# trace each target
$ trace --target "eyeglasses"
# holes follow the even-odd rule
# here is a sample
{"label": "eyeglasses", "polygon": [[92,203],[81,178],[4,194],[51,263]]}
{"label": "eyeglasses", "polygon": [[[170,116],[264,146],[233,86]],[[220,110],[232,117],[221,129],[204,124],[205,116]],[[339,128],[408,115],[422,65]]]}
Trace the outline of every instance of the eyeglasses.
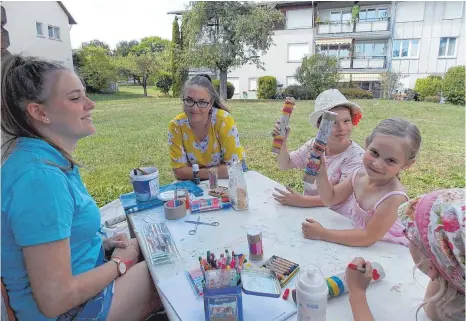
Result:
{"label": "eyeglasses", "polygon": [[212,101],[206,101],[202,100],[198,101],[194,101],[193,99],[189,98],[183,98],[182,100],[185,106],[188,107],[194,107],[194,105],[196,105],[200,108],[204,108],[208,107],[211,102]]}
{"label": "eyeglasses", "polygon": [[[410,243],[425,256],[428,258],[429,258],[429,256],[423,248],[421,248],[422,246],[417,245],[413,240],[414,237],[412,233],[413,233],[412,229],[411,228],[405,228],[403,231],[403,233]],[[409,231],[407,230],[409,229]]]}

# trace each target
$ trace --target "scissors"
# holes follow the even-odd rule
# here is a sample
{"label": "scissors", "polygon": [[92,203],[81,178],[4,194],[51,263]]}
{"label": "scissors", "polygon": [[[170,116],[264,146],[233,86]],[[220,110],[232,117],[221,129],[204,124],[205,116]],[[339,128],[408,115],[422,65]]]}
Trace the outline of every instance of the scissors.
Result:
{"label": "scissors", "polygon": [[219,222],[211,222],[213,223],[201,222],[200,219],[200,215],[197,220],[198,221],[185,220],[185,222],[194,224],[196,225],[194,229],[189,231],[189,235],[195,235],[197,231],[198,225],[202,225],[217,226],[219,225]]}

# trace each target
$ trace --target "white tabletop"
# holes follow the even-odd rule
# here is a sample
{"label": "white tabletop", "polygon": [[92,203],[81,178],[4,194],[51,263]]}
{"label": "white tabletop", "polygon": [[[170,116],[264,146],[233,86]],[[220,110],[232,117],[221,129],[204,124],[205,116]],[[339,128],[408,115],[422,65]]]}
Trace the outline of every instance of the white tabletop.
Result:
{"label": "white tabletop", "polygon": [[[217,221],[221,224],[216,227],[199,225],[196,236],[187,234],[195,225],[184,223],[184,219],[173,221],[166,221],[182,255],[182,260],[164,265],[148,265],[155,283],[183,272],[188,268],[198,264],[198,256],[203,255],[209,250],[216,254],[227,248],[238,253],[248,254],[246,232],[249,227],[260,227],[263,232],[264,261],[274,255],[299,263],[301,267],[311,264],[318,266],[326,277],[341,273],[355,256],[361,256],[370,261],[378,262],[385,268],[387,276],[384,280],[370,285],[367,293],[369,304],[376,320],[395,320],[402,316],[404,320],[415,320],[416,309],[422,302],[428,278],[419,272],[413,274],[414,264],[407,248],[401,245],[379,242],[368,248],[349,247],[325,242],[304,239],[301,233],[301,224],[305,218],[314,218],[325,227],[337,229],[352,229],[352,224],[348,219],[326,208],[303,209],[280,205],[273,200],[272,194],[274,187],[283,187],[276,182],[254,171],[245,172],[249,198],[249,210],[245,211],[224,210],[202,213],[202,221]],[[351,320],[352,316],[347,294],[328,301],[327,320]],[[135,228],[136,236],[142,245],[139,232],[145,224],[165,221],[162,207],[131,214],[130,218]],[[125,213],[118,199],[101,208],[102,221]],[[159,290],[160,295],[170,320],[180,320],[170,304]],[[422,310],[419,314],[419,320],[427,320]],[[228,186],[227,180],[219,180],[219,185]],[[208,186],[204,182],[200,184],[205,191]],[[146,257],[146,248],[141,245],[143,253]],[[296,315],[289,319],[296,320]]]}

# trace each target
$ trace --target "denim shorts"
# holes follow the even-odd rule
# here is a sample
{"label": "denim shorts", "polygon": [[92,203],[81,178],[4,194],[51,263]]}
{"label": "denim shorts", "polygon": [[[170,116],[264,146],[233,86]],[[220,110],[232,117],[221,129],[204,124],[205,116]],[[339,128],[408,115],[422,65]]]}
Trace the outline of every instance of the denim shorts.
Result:
{"label": "denim shorts", "polygon": [[[114,287],[115,281],[113,281],[108,285],[99,293],[95,296],[91,298],[81,305],[68,311],[57,318],[57,321],[82,321],[86,320],[91,321],[106,321],[111,305],[114,291]],[[103,250],[102,250],[97,262],[96,267],[102,264],[106,263],[103,254]]]}

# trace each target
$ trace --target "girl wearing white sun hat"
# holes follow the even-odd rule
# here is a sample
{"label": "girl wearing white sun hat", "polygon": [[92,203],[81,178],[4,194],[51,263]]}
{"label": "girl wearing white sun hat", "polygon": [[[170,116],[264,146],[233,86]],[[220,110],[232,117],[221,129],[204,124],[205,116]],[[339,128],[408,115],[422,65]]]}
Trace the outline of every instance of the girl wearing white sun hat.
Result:
{"label": "girl wearing white sun hat", "polygon": [[[316,128],[319,128],[322,115],[326,111],[331,111],[337,113],[338,115],[325,151],[325,158],[330,182],[334,185],[342,181],[350,174],[362,165],[362,158],[365,152],[358,144],[351,140],[352,127],[357,125],[362,117],[362,110],[360,106],[353,102],[349,101],[336,89],[330,89],[323,92],[316,98],[314,111],[309,118],[310,123]],[[284,205],[300,207],[311,207],[324,206],[318,195],[317,189],[315,184],[304,184],[304,196],[287,187],[287,191],[276,188],[277,193],[273,194],[275,200]],[[309,153],[314,141],[314,137],[308,141],[298,149],[289,154],[286,143],[291,129],[287,127],[284,141],[277,159],[278,166],[280,170],[296,168],[304,169],[306,165]],[[273,137],[279,133],[279,122],[278,120],[272,133]],[[340,204],[331,208],[336,211],[344,204]]]}

